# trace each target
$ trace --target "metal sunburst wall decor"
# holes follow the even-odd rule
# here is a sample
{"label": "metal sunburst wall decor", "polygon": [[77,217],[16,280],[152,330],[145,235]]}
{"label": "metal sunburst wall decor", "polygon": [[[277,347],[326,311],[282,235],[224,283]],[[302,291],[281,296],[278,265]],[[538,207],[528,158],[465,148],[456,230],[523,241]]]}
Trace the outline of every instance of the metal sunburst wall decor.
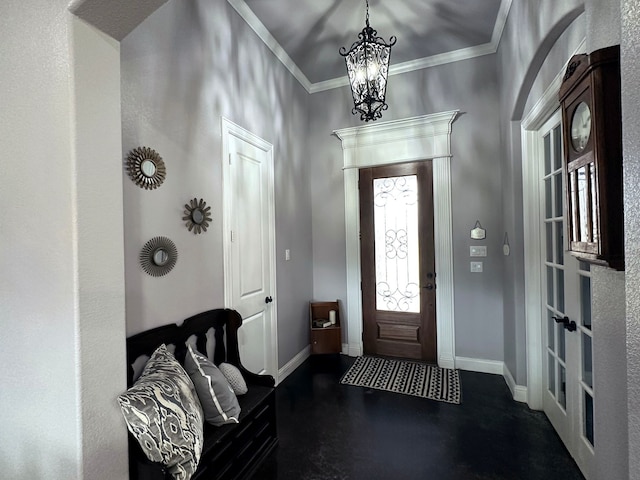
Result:
{"label": "metal sunburst wall decor", "polygon": [[170,272],[176,264],[178,254],[177,249],[173,241],[166,237],[160,236],[150,239],[142,248],[140,254],[140,264],[144,271],[148,274],[156,277],[163,276]]}
{"label": "metal sunburst wall decor", "polygon": [[137,147],[129,152],[126,161],[126,169],[128,174],[132,181],[142,188],[151,190],[157,188],[163,183],[166,176],[166,169],[164,161],[156,151],[147,147]]}
{"label": "metal sunburst wall decor", "polygon": [[184,213],[185,215],[182,220],[186,221],[186,225],[189,231],[193,231],[195,234],[199,234],[203,232],[206,232],[212,219],[210,211],[212,207],[207,207],[206,202],[201,199],[193,198],[190,202],[190,204],[184,204],[185,209]]}

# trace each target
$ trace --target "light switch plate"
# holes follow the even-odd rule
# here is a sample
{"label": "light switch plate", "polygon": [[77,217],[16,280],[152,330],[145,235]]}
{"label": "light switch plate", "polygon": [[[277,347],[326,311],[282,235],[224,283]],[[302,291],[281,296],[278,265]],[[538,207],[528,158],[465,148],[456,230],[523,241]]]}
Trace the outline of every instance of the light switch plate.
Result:
{"label": "light switch plate", "polygon": [[474,273],[479,273],[483,272],[483,262],[479,261],[474,261],[476,262],[470,262],[470,271]]}
{"label": "light switch plate", "polygon": [[285,261],[289,261],[291,258],[290,253],[290,249],[285,249]]}
{"label": "light switch plate", "polygon": [[473,257],[486,257],[487,255],[487,247],[485,246],[470,246],[470,256]]}

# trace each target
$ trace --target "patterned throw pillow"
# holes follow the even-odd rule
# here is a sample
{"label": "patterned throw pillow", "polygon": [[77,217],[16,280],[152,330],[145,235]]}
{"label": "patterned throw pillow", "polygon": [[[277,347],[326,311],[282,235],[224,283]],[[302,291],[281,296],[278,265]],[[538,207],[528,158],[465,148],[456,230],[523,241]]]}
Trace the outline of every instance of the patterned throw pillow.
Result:
{"label": "patterned throw pillow", "polygon": [[182,367],[163,343],[152,355],[136,383],[118,398],[125,421],[130,432],[138,441],[142,449],[150,460],[164,464],[176,480],[189,480],[197,469],[203,445],[203,411],[192,382]]}
{"label": "patterned throw pillow", "polygon": [[204,411],[206,421],[216,426],[231,423],[239,423],[238,418],[241,410],[237,399],[229,383],[219,369],[206,357],[195,351],[189,344],[184,364],[186,370],[194,384]]}
{"label": "patterned throw pillow", "polygon": [[247,393],[248,389],[245,381],[239,369],[235,366],[231,364],[227,363],[222,363],[218,366],[220,370],[226,378],[233,390],[236,395],[243,395]]}

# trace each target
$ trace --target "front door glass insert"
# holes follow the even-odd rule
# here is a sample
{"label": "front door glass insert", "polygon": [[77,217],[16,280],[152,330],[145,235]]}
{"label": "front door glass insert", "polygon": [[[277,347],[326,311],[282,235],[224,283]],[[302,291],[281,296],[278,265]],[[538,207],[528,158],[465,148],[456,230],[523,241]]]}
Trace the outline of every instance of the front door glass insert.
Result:
{"label": "front door glass insert", "polygon": [[373,180],[374,212],[374,229],[376,284],[376,309],[386,311],[420,313],[418,216],[418,188],[416,174],[398,177],[378,178]]}

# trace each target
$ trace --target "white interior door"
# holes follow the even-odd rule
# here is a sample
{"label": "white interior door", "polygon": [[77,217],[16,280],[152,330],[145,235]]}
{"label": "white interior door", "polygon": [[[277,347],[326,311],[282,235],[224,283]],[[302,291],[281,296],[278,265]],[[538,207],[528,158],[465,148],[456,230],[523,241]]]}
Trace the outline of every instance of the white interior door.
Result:
{"label": "white interior door", "polygon": [[277,353],[275,275],[275,226],[273,180],[273,147],[268,143],[223,118],[224,179],[225,241],[225,306],[239,311],[243,319],[243,324],[238,334],[240,356],[244,367],[256,373],[267,373],[277,378]]}
{"label": "white interior door", "polygon": [[540,180],[541,200],[542,287],[543,337],[544,386],[543,405],[546,414],[587,480],[593,478],[594,458],[593,402],[594,398],[592,371],[591,289],[589,265],[579,261],[566,251],[565,230],[565,207],[566,191],[563,185],[561,116],[557,111],[538,132],[539,161],[543,163],[543,175]]}

